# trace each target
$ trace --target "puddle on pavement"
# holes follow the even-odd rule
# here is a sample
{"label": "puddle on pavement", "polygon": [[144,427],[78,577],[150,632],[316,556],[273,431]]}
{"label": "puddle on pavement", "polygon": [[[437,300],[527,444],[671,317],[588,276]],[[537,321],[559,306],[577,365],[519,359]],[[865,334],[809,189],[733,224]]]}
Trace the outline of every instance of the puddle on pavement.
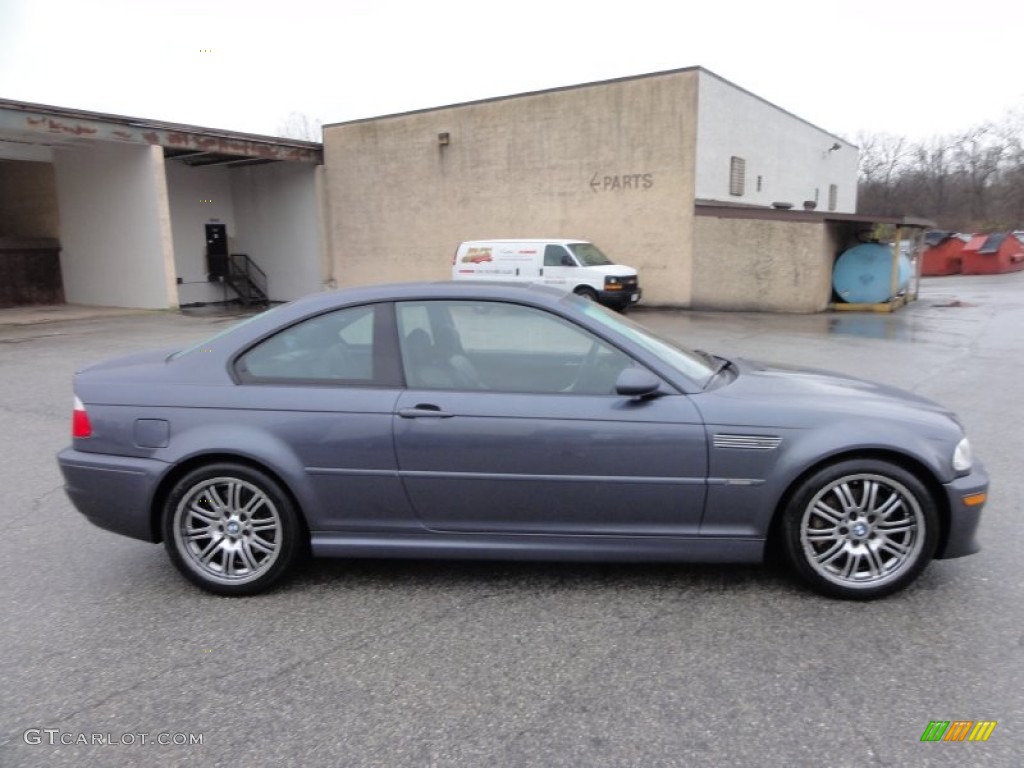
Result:
{"label": "puddle on pavement", "polygon": [[901,319],[888,314],[873,314],[871,315],[844,315],[840,317],[830,317],[828,324],[828,333],[833,334],[855,336],[867,338],[908,340],[912,338],[912,334],[906,323]]}

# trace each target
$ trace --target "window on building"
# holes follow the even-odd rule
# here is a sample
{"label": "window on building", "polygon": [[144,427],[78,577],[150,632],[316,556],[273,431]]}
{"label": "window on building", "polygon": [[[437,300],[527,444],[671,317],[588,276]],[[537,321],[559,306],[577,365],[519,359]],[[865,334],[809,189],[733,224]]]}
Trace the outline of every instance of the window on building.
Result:
{"label": "window on building", "polygon": [[730,161],[730,167],[729,190],[730,195],[739,196],[744,195],[745,187],[745,159],[739,157],[733,156]]}
{"label": "window on building", "polygon": [[762,189],[763,177],[760,175],[758,175],[756,181],[756,190],[761,193]]}
{"label": "window on building", "polygon": [[830,211],[835,211],[837,206],[838,188],[836,184],[832,184],[829,186],[828,209]]}

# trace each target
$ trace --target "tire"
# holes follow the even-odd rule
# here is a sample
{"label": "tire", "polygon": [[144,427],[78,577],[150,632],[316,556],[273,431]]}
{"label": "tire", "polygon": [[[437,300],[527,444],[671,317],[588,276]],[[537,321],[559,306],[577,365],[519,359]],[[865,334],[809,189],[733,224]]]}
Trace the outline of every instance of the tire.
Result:
{"label": "tire", "polygon": [[216,463],[197,468],[180,479],[168,495],[162,511],[162,524],[165,546],[171,560],[184,576],[203,589],[219,595],[234,596],[252,595],[264,591],[284,575],[302,548],[303,530],[293,504],[277,482],[259,470],[236,463]]}
{"label": "tire", "polygon": [[939,535],[939,518],[934,500],[924,484],[914,475],[898,466],[879,460],[848,460],[823,468],[804,481],[796,490],[783,513],[782,534],[786,559],[803,581],[822,594],[843,599],[864,600],[881,597],[903,589],[917,577],[934,555]]}
{"label": "tire", "polygon": [[590,287],[584,286],[577,286],[573,292],[575,294],[585,299],[596,302],[598,298],[596,291]]}

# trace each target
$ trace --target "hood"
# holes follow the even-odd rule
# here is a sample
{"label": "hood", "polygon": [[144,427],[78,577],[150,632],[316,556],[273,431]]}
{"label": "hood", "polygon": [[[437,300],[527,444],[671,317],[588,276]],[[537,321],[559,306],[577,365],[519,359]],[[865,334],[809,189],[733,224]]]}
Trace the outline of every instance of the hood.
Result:
{"label": "hood", "polygon": [[617,264],[606,265],[586,267],[586,268],[606,276],[627,277],[637,276],[637,270],[629,266]]}
{"label": "hood", "polygon": [[895,387],[825,370],[736,359],[739,375],[731,382],[706,394],[710,413],[704,414],[708,420],[719,423],[780,424],[802,427],[820,426],[823,419],[868,418],[917,423],[945,430],[959,422],[951,411],[927,398]]}

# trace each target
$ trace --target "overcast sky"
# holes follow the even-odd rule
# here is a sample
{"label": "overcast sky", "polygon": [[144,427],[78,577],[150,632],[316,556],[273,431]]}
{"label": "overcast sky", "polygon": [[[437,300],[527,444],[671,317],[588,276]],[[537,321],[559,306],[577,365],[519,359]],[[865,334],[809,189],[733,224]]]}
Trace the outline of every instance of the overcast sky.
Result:
{"label": "overcast sky", "polygon": [[1024,2],[1007,0],[706,0],[702,2],[631,0],[490,0],[243,0],[0,0],[0,98],[259,133],[276,133],[290,112],[300,112],[328,123],[689,66],[700,65],[831,132],[854,138],[860,129],[924,138],[961,129],[1024,107]]}

